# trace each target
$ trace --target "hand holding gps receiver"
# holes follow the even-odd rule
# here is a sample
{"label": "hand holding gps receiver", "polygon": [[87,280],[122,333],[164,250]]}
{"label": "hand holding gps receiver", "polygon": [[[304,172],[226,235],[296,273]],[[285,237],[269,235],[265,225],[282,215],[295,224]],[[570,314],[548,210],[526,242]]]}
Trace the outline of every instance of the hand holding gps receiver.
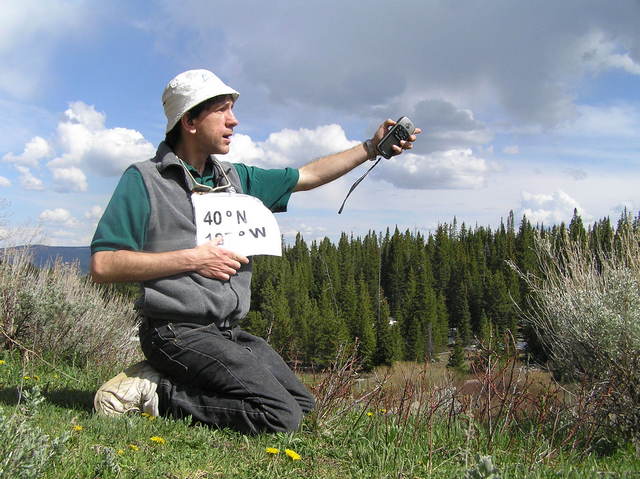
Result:
{"label": "hand holding gps receiver", "polygon": [[[407,116],[403,116],[397,120],[396,125],[393,125],[376,146],[376,153],[388,159],[398,152],[393,150],[393,146],[397,146],[401,149],[401,142],[406,141],[416,132],[416,128],[411,120]],[[379,157],[372,166],[352,185],[343,202],[337,214],[341,214],[347,199],[354,189],[379,162]],[[369,150],[368,144],[372,140],[368,140],[365,144],[365,149]],[[370,159],[375,161],[375,157]]]}
{"label": "hand holding gps receiver", "polygon": [[377,150],[380,155],[388,159],[394,154],[393,145],[400,147],[400,142],[408,140],[411,135],[415,132],[415,127],[411,120],[408,117],[404,116],[397,120],[396,124],[392,127],[382,139],[377,146]]}

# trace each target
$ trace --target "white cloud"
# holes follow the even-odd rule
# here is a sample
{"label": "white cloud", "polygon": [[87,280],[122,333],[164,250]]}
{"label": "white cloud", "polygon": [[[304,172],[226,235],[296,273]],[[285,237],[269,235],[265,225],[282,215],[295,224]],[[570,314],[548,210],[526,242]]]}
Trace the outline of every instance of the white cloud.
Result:
{"label": "white cloud", "polygon": [[287,239],[291,241],[295,238],[297,233],[302,234],[303,238],[308,241],[318,239],[322,239],[327,233],[327,229],[322,226],[318,226],[310,225],[306,223],[296,223],[298,224],[292,225],[285,229],[282,229],[282,233]]}
{"label": "white cloud", "polygon": [[510,155],[515,155],[519,154],[519,147],[516,145],[508,145],[510,146],[505,146],[502,151],[503,151],[503,153]]}
{"label": "white cloud", "polygon": [[137,131],[125,128],[113,128],[96,131],[90,148],[83,159],[91,168],[105,176],[118,176],[132,163],[146,160],[154,156],[156,149]]}
{"label": "white cloud", "polygon": [[87,175],[83,170],[106,176],[117,176],[131,163],[144,160],[153,156],[155,149],[138,131],[120,127],[106,128],[106,115],[96,110],[94,106],[78,101],[69,104],[69,108],[64,113],[62,121],[58,125],[54,141],[50,143],[38,136],[31,139],[24,147],[24,152],[20,155],[8,153],[3,156],[3,160],[14,164],[21,174],[21,182],[26,189],[44,189],[44,184],[42,180],[33,176],[27,167],[36,168],[41,160],[57,156],[46,163],[51,174],[55,191],[64,193],[88,191]]}
{"label": "white cloud", "polygon": [[104,211],[102,207],[98,205],[94,205],[87,211],[86,211],[84,215],[87,219],[96,221],[100,219]]}
{"label": "white cloud", "polygon": [[75,219],[67,209],[61,208],[56,208],[54,209],[48,209],[41,212],[39,216],[39,220],[45,223],[51,224],[62,225],[70,227],[75,227],[78,223],[76,219]]}
{"label": "white cloud", "polygon": [[74,101],[69,104],[69,108],[65,110],[64,115],[70,123],[82,125],[91,131],[100,130],[104,129],[106,119],[106,115],[104,113],[96,111],[94,105],[88,105],[81,101]]}
{"label": "white cloud", "polygon": [[226,158],[230,161],[243,162],[257,166],[269,168],[276,168],[290,166],[300,166],[318,157],[344,150],[359,144],[361,142],[348,140],[344,131],[341,126],[333,124],[318,127],[314,130],[306,129],[293,130],[287,129],[271,134],[264,142],[255,142],[248,136],[240,134],[234,135],[231,151]]}
{"label": "white cloud", "polygon": [[53,175],[54,185],[54,189],[59,192],[65,193],[70,192],[83,192],[87,190],[88,186],[86,176],[79,168],[73,167],[67,168],[50,168]]}
{"label": "white cloud", "polygon": [[23,188],[29,190],[44,190],[44,186],[43,182],[39,178],[35,177],[27,167],[16,165],[15,168],[19,171],[20,175],[20,183]]}
{"label": "white cloud", "polygon": [[583,211],[578,202],[562,190],[559,190],[551,194],[533,194],[526,191],[522,191],[521,210],[522,214],[526,215],[531,223],[543,223],[547,225],[571,221],[573,214],[575,208],[586,222],[591,218]]}
{"label": "white cloud", "polygon": [[46,140],[38,136],[36,136],[29,141],[25,146],[23,153],[20,155],[15,155],[12,153],[8,153],[3,156],[2,160],[8,162],[19,164],[30,167],[37,167],[40,159],[47,157],[51,152],[51,148]]}
{"label": "white cloud", "polygon": [[420,127],[424,132],[414,146],[414,151],[418,153],[426,153],[483,146],[492,141],[493,135],[482,122],[476,120],[472,111],[464,108],[459,108],[450,102],[442,100],[423,100],[413,107],[408,106],[402,109],[398,106],[390,107],[390,110],[406,111],[416,126]]}
{"label": "white cloud", "polygon": [[5,177],[1,176],[0,177],[0,187],[8,187],[11,185],[11,181]]}
{"label": "white cloud", "polygon": [[583,48],[584,48],[583,57],[586,66],[596,71],[605,71],[611,69],[620,69],[634,75],[640,75],[640,63],[634,60],[629,53],[621,50],[620,45],[614,42],[612,38],[607,38],[603,32],[599,31],[594,31],[585,37]]}
{"label": "white cloud", "polygon": [[58,125],[58,141],[64,153],[48,163],[49,168],[69,166],[88,167],[93,171],[105,176],[117,176],[131,163],[148,159],[154,155],[156,149],[138,131],[122,127],[110,128],[105,127],[106,115],[95,110],[94,106],[77,101],[70,104],[64,115],[65,119]]}
{"label": "white cloud", "polygon": [[474,189],[485,186],[487,176],[494,167],[484,159],[476,157],[470,149],[463,150],[452,150],[441,152],[436,152],[425,156],[406,153],[398,157],[394,157],[390,160],[383,177],[399,188],[416,189]]}
{"label": "white cloud", "polygon": [[591,138],[626,138],[635,139],[640,136],[640,109],[630,105],[617,104],[601,106],[581,105],[577,107],[577,115],[573,120],[563,123],[558,130],[558,133],[569,136],[577,136]]}
{"label": "white cloud", "polygon": [[635,214],[636,210],[634,206],[634,202],[630,200],[619,203],[612,208],[612,211],[619,217],[626,212],[626,215],[630,213]]}

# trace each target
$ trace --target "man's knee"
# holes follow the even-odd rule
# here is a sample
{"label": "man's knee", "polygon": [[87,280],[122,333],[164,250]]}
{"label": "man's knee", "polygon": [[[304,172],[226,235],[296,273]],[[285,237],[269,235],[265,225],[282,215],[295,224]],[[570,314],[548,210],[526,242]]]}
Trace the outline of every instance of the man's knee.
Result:
{"label": "man's knee", "polygon": [[298,399],[298,402],[302,410],[303,414],[307,414],[311,412],[311,411],[315,409],[316,403],[315,399],[311,393],[309,393],[303,397]]}
{"label": "man's knee", "polygon": [[271,410],[265,413],[266,421],[266,430],[263,432],[294,432],[298,430],[302,422],[304,416],[303,411],[297,403],[286,409]]}

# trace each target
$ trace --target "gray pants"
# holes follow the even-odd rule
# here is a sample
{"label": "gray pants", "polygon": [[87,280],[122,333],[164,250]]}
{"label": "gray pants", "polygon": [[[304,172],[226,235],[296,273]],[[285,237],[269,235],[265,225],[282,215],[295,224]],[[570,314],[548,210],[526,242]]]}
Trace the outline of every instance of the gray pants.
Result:
{"label": "gray pants", "polygon": [[145,320],[140,328],[141,349],[152,366],[165,375],[158,388],[161,415],[179,418],[191,416],[195,421],[219,427],[227,427],[248,433],[295,431],[299,426],[304,415],[312,410],[315,402],[313,397],[282,359],[263,339],[249,334],[238,327],[222,331],[212,324],[207,326],[184,322],[157,322],[153,320]]}

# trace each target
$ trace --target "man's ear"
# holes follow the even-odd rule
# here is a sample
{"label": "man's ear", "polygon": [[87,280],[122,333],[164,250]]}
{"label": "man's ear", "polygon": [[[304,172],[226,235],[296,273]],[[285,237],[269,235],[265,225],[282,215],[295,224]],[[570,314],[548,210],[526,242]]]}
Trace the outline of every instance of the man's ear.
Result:
{"label": "man's ear", "polygon": [[194,121],[188,113],[187,113],[182,116],[180,120],[182,129],[188,133],[195,133],[196,129],[195,128]]}

